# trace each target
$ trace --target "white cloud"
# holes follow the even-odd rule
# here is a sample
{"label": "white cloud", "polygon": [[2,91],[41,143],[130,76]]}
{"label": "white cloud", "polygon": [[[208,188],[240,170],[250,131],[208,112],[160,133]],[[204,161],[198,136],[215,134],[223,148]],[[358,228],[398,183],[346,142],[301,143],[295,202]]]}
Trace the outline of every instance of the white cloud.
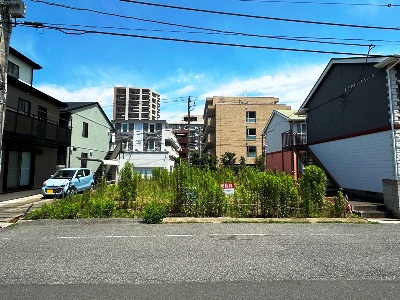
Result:
{"label": "white cloud", "polygon": [[[171,99],[171,101],[161,102],[161,119],[170,120],[170,121],[181,120],[183,115],[187,114],[187,95],[202,95],[194,99],[193,104],[197,104],[193,108],[192,114],[203,114],[205,97],[214,96],[269,96],[279,98],[281,104],[291,105],[293,109],[298,109],[318,79],[326,65],[310,65],[308,66],[289,67],[274,74],[262,74],[258,77],[244,78],[237,78],[225,83],[213,82],[211,78],[207,83],[207,76],[203,75],[195,75],[192,73],[189,79],[183,80],[179,76],[174,78],[179,80],[175,84],[173,78],[168,78],[159,82],[170,82],[170,86],[166,87],[166,93],[162,94],[162,98]],[[99,102],[99,103],[110,119],[112,119],[113,91],[113,86],[107,85],[94,86],[72,89],[67,87],[56,85],[38,85],[38,89],[64,102]],[[178,98],[182,98],[178,101],[172,101],[173,98]]]}
{"label": "white cloud", "polygon": [[89,87],[85,87],[81,89],[71,90],[65,87],[56,85],[40,85],[35,87],[48,95],[49,95],[61,101],[66,102],[98,102],[101,106],[107,115],[111,119],[112,117],[113,95],[113,87],[107,86]]}
{"label": "white cloud", "polygon": [[291,105],[293,109],[297,109],[305,99],[323,71],[325,65],[311,65],[311,66],[291,68],[292,69],[282,70],[275,74],[267,74],[256,78],[242,79],[237,79],[231,82],[218,87],[201,95],[204,99],[211,96],[257,96],[276,97],[280,99],[279,103],[284,104]]}

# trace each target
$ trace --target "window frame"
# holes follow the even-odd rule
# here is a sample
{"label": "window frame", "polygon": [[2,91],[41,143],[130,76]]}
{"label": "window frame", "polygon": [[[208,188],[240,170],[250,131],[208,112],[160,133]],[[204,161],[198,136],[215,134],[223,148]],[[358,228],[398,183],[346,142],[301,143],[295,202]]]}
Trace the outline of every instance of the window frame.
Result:
{"label": "window frame", "polygon": [[7,72],[10,75],[15,78],[19,79],[19,73],[20,75],[19,69],[20,69],[19,65],[18,65],[11,61],[8,61]]}
{"label": "window frame", "polygon": [[[257,139],[256,128],[247,128],[246,131],[246,140],[250,140],[255,141]],[[254,129],[254,134],[250,134],[250,131],[253,131]]]}
{"label": "window frame", "polygon": [[[256,123],[257,116],[256,115],[256,111],[246,111],[246,123]],[[251,114],[254,114],[254,117],[251,116]]]}
{"label": "window frame", "polygon": [[[81,159],[81,166],[79,167],[83,168],[87,168],[87,160],[83,159]],[[88,153],[86,152],[82,152],[81,154],[81,158],[88,158]]]}
{"label": "window frame", "polygon": [[83,122],[82,133],[82,137],[88,138],[88,125],[90,125],[86,122]]}
{"label": "window frame", "polygon": [[[27,115],[29,116],[31,113],[31,102],[22,98],[18,98],[18,112],[22,114]],[[26,105],[28,105],[28,110],[26,106]]]}
{"label": "window frame", "polygon": [[[147,143],[147,150],[152,151],[154,151],[156,148],[156,144],[155,140],[148,140]],[[152,147],[149,146],[152,144]]]}
{"label": "window frame", "polygon": [[[247,146],[246,153],[246,157],[249,158],[253,158],[257,157],[257,147],[255,146]],[[250,149],[254,149],[256,151],[250,151]],[[252,154],[253,153],[255,154]]]}
{"label": "window frame", "polygon": [[149,123],[148,126],[148,133],[151,134],[155,134],[156,132],[156,124],[154,123]]}

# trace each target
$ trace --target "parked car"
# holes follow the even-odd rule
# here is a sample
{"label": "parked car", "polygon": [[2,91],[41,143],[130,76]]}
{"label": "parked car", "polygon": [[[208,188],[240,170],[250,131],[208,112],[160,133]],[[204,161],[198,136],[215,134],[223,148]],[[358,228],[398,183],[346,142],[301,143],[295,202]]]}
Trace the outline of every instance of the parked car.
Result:
{"label": "parked car", "polygon": [[47,180],[43,183],[42,190],[42,195],[46,197],[50,196],[57,197],[62,197],[66,195],[73,194],[94,188],[94,179],[92,170],[85,168],[65,168],[58,171]]}

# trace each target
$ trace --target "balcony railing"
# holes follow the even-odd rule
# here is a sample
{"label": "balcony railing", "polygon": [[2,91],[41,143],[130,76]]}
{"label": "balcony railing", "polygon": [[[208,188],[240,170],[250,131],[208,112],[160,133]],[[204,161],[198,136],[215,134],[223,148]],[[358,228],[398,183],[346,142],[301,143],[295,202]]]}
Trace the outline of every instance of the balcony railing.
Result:
{"label": "balcony railing", "polygon": [[39,120],[36,116],[21,114],[11,109],[7,108],[5,115],[4,136],[12,136],[30,140],[38,141],[63,146],[63,145],[68,146],[71,142],[71,127],[61,126],[55,122],[51,122],[48,120]]}

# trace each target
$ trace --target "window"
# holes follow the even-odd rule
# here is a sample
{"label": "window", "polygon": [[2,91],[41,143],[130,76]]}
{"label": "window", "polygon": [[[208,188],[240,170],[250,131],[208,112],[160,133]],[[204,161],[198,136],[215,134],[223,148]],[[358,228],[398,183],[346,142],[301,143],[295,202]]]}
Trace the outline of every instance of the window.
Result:
{"label": "window", "polygon": [[77,177],[84,177],[85,175],[84,176],[84,171],[82,170],[78,170],[77,175]]}
{"label": "window", "polygon": [[88,153],[81,153],[81,158],[83,158],[81,161],[81,168],[87,168],[87,160],[84,158],[88,158]]}
{"label": "window", "polygon": [[154,140],[150,140],[148,141],[148,145],[147,149],[150,150],[155,150],[155,141]]}
{"label": "window", "polygon": [[257,157],[256,146],[247,146],[247,157],[249,158],[253,158]]}
{"label": "window", "polygon": [[19,98],[18,103],[18,112],[26,115],[30,115],[31,108],[31,104],[30,101],[24,100],[26,99]]}
{"label": "window", "polygon": [[247,128],[247,134],[246,139],[249,140],[256,140],[256,129],[254,128]]}
{"label": "window", "polygon": [[303,143],[306,143],[306,124],[304,123],[297,123],[296,126],[296,132],[298,136]]}
{"label": "window", "polygon": [[256,123],[256,112],[254,111],[247,111],[246,114],[246,122],[249,123]]}
{"label": "window", "polygon": [[8,74],[18,79],[19,77],[19,66],[14,63],[10,61],[8,63]]}
{"label": "window", "polygon": [[32,184],[32,163],[33,159],[32,158],[33,154],[30,152],[19,151],[15,150],[8,151],[7,176],[7,189],[17,188],[31,186]]}
{"label": "window", "polygon": [[149,128],[148,132],[151,133],[155,133],[155,128],[156,130],[155,124],[149,124]]}
{"label": "window", "polygon": [[84,137],[88,137],[88,123],[84,122],[83,121],[83,125],[82,136]]}
{"label": "window", "polygon": [[122,132],[128,132],[128,124],[127,123],[123,123],[122,126]]}

